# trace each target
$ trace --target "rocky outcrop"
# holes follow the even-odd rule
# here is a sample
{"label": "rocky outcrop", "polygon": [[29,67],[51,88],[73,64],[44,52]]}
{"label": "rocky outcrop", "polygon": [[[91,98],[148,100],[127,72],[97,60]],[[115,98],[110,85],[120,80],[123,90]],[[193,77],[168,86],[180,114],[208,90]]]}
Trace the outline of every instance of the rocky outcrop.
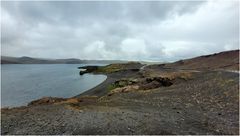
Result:
{"label": "rocky outcrop", "polygon": [[[190,135],[239,135],[239,73],[232,72],[214,69],[224,64],[229,70],[228,61],[221,61],[232,59],[231,61],[235,61],[239,59],[237,55],[235,59],[231,56],[239,51],[220,54],[216,54],[186,61],[184,60],[177,63],[151,66],[149,66],[137,72],[131,70],[138,69],[142,66],[136,63],[124,64],[116,64],[100,67],[85,67],[87,71],[107,74],[108,78],[104,83],[82,96],[67,99],[61,98],[46,97],[32,102],[27,106],[19,108],[5,109],[1,109],[1,134],[36,134],[43,134],[47,135],[52,134],[66,134],[70,135],[81,134],[103,135],[110,134],[118,134],[135,135],[142,134],[177,135],[181,134]],[[200,69],[210,67],[207,71]],[[216,58],[221,58],[217,62]]]}
{"label": "rocky outcrop", "polygon": [[143,65],[141,63],[137,62],[130,62],[126,63],[122,63],[124,64],[120,63],[112,64],[105,66],[88,66],[78,67],[79,69],[83,69],[78,73],[81,75],[85,74],[86,73],[95,73],[108,74],[116,72],[123,71],[123,72],[125,71],[138,72]]}
{"label": "rocky outcrop", "polygon": [[145,90],[153,89],[161,87],[167,87],[172,85],[173,84],[173,80],[168,79],[170,78],[160,77],[148,77],[150,78],[146,78],[130,79],[123,79],[115,81],[114,83],[109,86],[108,90],[110,90],[110,93],[107,95],[109,96],[113,95],[115,93],[124,93],[132,91]]}
{"label": "rocky outcrop", "polygon": [[171,80],[168,78],[158,77],[154,77],[152,78],[146,78],[146,80],[149,84],[150,83],[154,81],[158,82],[158,83],[162,85],[160,86],[166,86],[164,87],[171,86],[173,84]]}
{"label": "rocky outcrop", "polygon": [[78,67],[78,69],[81,69],[79,73],[81,75],[85,74],[86,73],[91,73],[97,71],[99,66],[84,66],[82,67]]}

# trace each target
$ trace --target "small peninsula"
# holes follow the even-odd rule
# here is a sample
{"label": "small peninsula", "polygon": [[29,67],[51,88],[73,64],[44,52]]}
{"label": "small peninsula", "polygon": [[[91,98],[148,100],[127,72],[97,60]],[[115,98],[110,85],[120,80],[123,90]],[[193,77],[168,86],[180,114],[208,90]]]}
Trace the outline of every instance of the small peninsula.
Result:
{"label": "small peninsula", "polygon": [[128,134],[169,134],[173,135],[178,134],[198,135],[239,134],[239,50],[234,50],[179,61],[172,63],[149,65],[133,62],[113,64],[105,66],[92,66],[80,67],[80,69],[85,69],[85,71],[80,73],[81,75],[87,73],[107,75],[107,79],[101,84],[83,93],[71,98],[65,98],[45,97],[41,99],[30,102],[27,106],[12,108],[5,108],[1,109],[1,134],[32,134],[36,135],[41,134]]}

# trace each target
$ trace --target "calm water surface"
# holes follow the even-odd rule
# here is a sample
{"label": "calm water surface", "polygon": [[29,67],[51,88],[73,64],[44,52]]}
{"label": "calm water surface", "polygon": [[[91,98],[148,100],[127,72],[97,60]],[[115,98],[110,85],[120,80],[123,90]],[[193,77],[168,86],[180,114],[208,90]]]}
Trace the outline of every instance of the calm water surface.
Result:
{"label": "calm water surface", "polygon": [[96,75],[86,74],[82,76],[79,75],[79,69],[76,68],[84,64],[29,64],[31,65],[25,64],[5,64],[1,66],[1,107],[12,107],[25,105],[29,102],[46,96],[59,97],[63,97],[65,98],[74,96],[94,87],[102,82],[107,78],[103,75]]}

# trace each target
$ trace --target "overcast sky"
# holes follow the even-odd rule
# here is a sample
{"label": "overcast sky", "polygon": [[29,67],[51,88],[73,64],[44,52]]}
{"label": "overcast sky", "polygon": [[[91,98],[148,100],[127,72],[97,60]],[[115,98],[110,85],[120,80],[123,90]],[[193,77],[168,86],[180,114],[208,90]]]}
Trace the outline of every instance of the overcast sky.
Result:
{"label": "overcast sky", "polygon": [[170,61],[223,51],[235,49],[239,49],[239,3],[236,1],[214,1],[192,2],[166,2],[162,1],[158,2],[87,2],[72,1],[74,2],[2,2],[1,9],[1,54],[7,56],[27,56],[45,58],[68,58],[91,59],[110,59],[133,60]]}

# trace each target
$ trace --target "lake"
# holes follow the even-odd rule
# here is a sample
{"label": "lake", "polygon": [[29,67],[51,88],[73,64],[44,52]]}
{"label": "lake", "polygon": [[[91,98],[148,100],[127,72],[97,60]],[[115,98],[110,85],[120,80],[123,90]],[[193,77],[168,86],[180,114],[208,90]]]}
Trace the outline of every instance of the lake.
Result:
{"label": "lake", "polygon": [[47,96],[57,97],[61,97],[66,98],[75,96],[83,92],[96,86],[102,82],[106,79],[106,75],[98,75],[86,74],[82,76],[79,75],[79,71],[78,66],[84,66],[84,64],[5,64],[1,66],[1,107],[13,107],[27,105],[30,101],[38,99]]}

